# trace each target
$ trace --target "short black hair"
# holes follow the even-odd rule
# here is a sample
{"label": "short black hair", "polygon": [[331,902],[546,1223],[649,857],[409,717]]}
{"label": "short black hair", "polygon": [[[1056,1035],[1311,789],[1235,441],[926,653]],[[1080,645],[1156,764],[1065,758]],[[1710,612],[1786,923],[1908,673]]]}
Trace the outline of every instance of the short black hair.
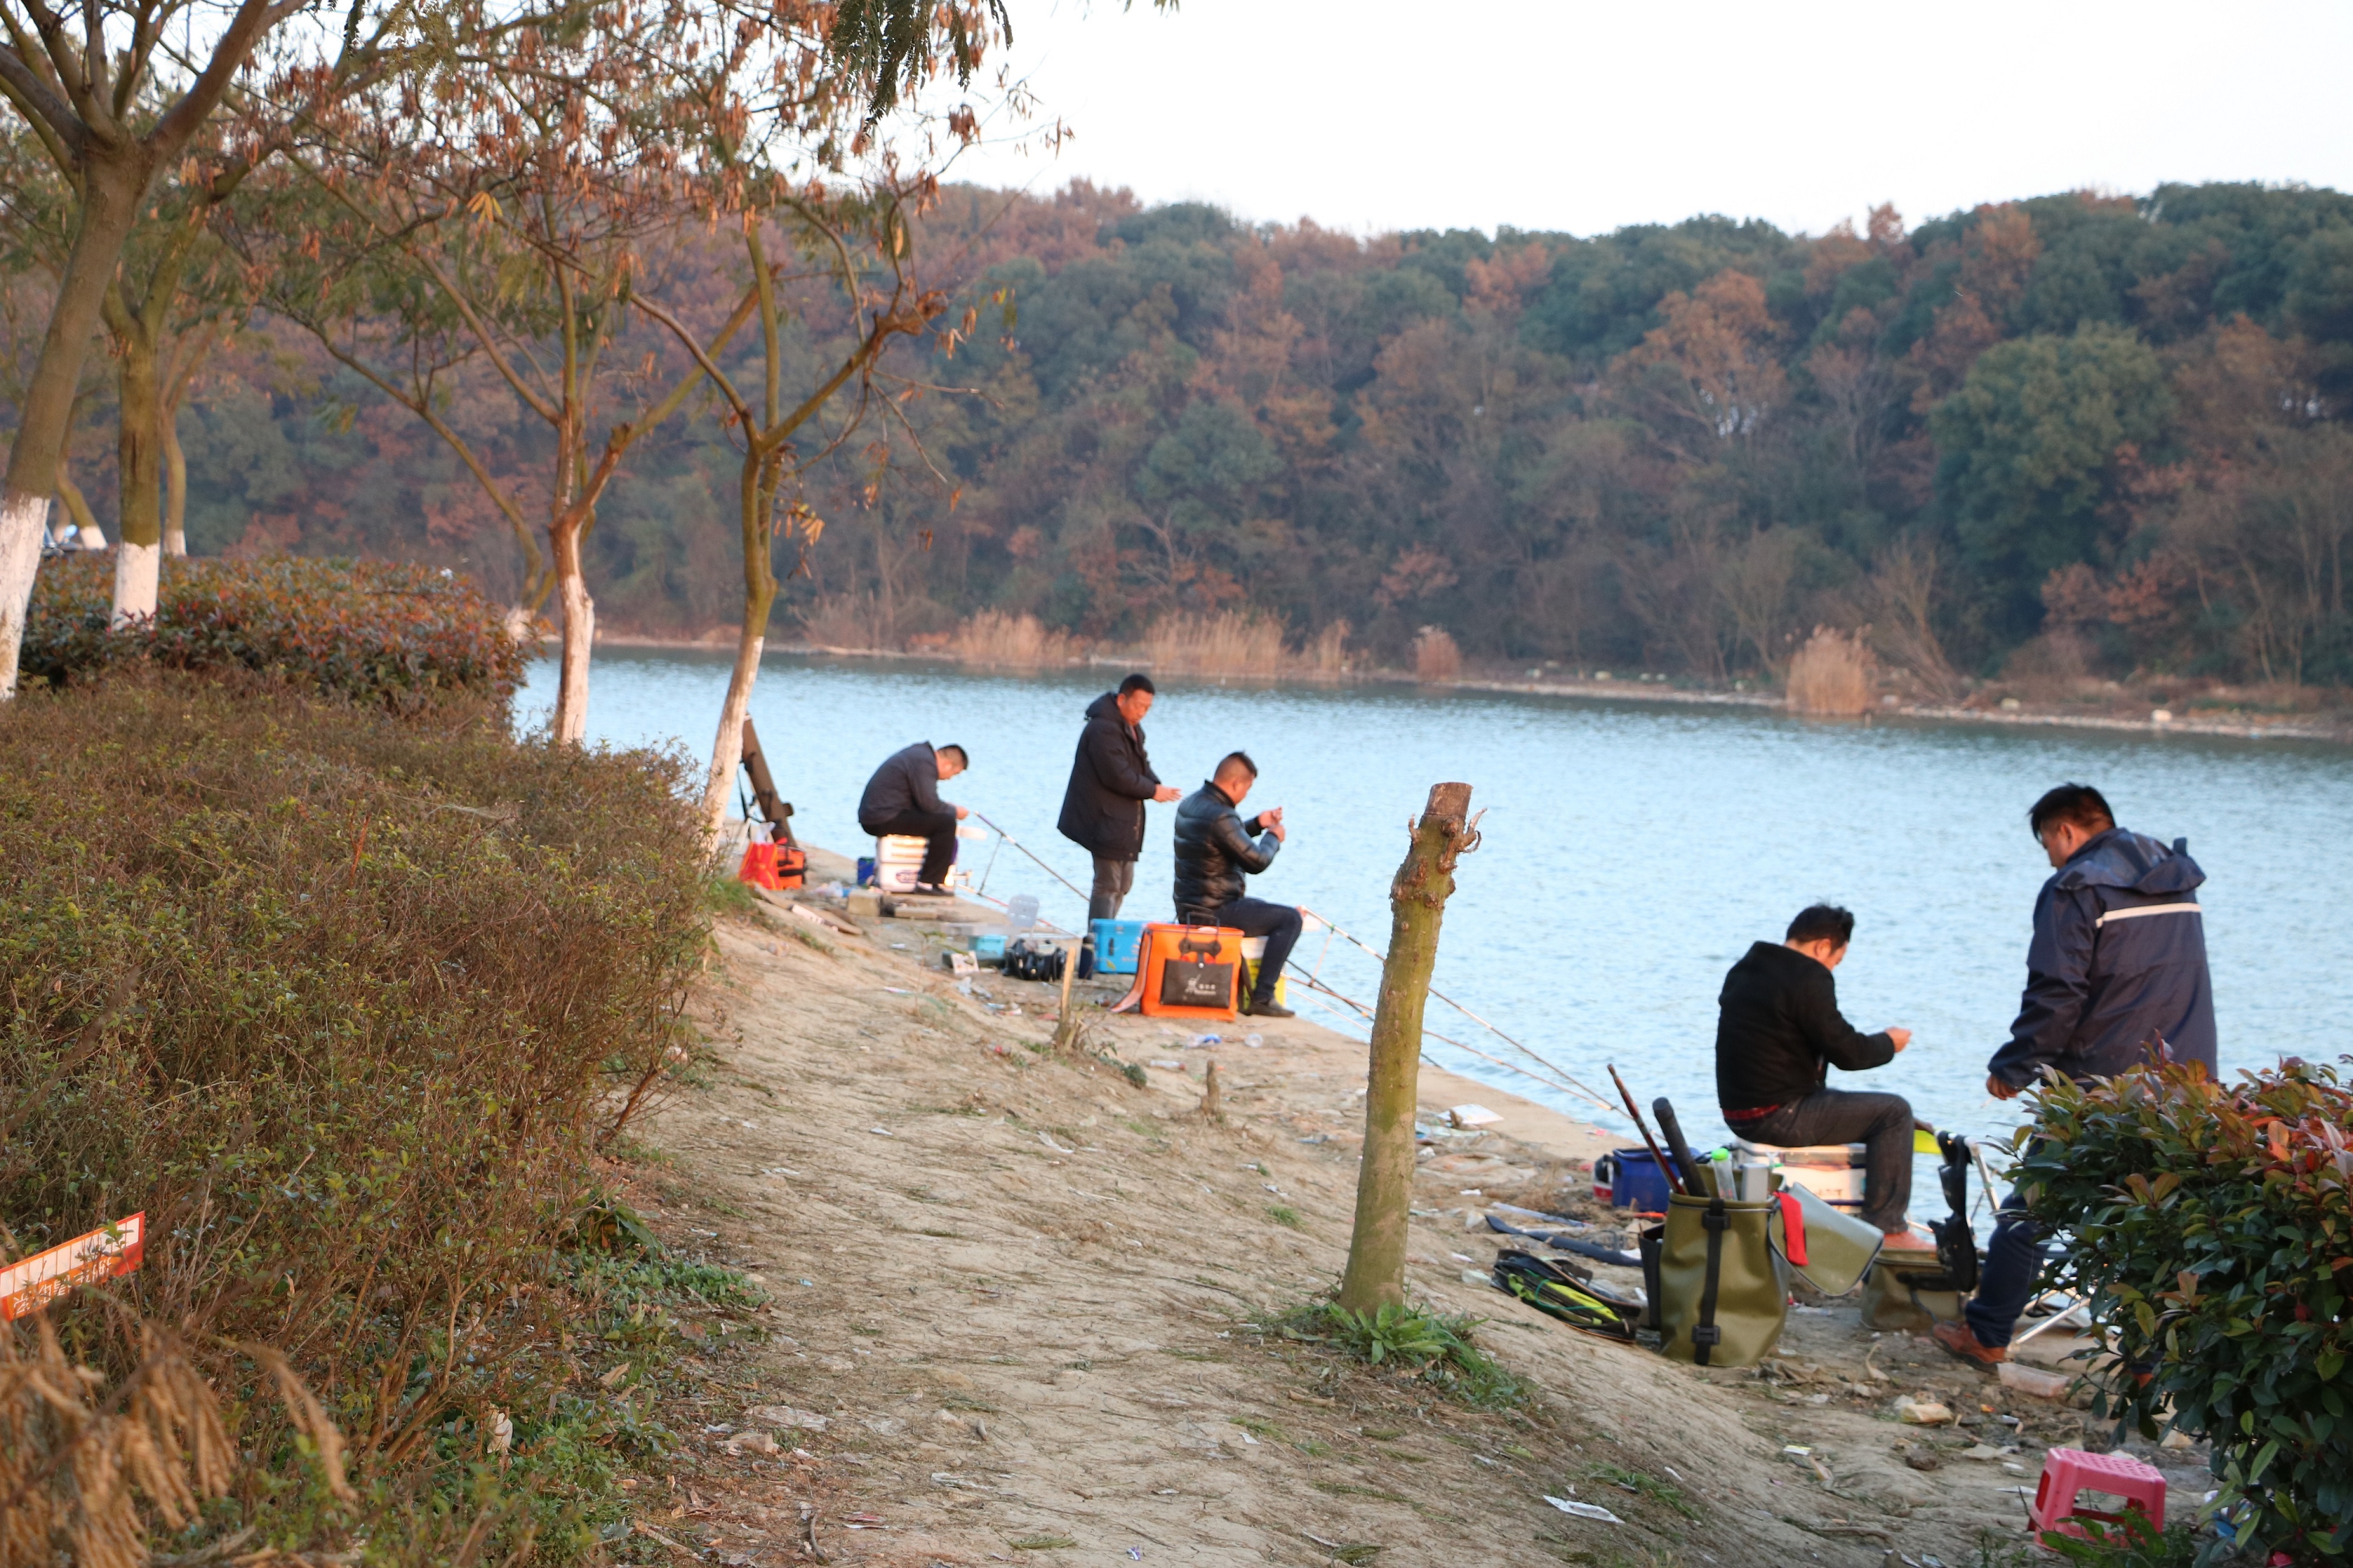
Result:
{"label": "short black hair", "polygon": [[935,748],[935,754],[953,753],[959,769],[968,769],[969,763],[968,754],[960,743],[949,743]]}
{"label": "short black hair", "polygon": [[1843,948],[1850,943],[1855,920],[1851,911],[1841,907],[1817,903],[1801,910],[1788,925],[1784,941],[1791,943],[1830,941],[1836,947]]}
{"label": "short black hair", "polygon": [[1119,697],[1124,697],[1139,690],[1151,695],[1156,695],[1156,687],[1149,676],[1141,672],[1133,672],[1124,677],[1120,683],[1116,692]]}
{"label": "short black hair", "polygon": [[1213,773],[1213,778],[1226,774],[1230,769],[1238,767],[1254,779],[1258,776],[1259,770],[1253,761],[1245,752],[1234,751],[1220,760]]}
{"label": "short black hair", "polygon": [[2039,840],[2049,826],[2061,823],[2072,823],[2089,830],[2105,830],[2115,827],[2114,812],[2101,792],[2088,785],[2068,782],[2047,792],[2036,801],[2028,813],[2031,832]]}

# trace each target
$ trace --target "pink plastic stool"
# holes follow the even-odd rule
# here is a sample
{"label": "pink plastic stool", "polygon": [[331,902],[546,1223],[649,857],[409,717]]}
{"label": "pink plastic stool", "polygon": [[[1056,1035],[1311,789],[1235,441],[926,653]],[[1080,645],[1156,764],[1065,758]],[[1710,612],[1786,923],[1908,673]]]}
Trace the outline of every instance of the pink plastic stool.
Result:
{"label": "pink plastic stool", "polygon": [[2166,1483],[2159,1470],[2124,1454],[2097,1454],[2064,1447],[2048,1449],[2030,1516],[2031,1528],[2038,1533],[2052,1531],[2080,1538],[2087,1533],[2076,1521],[2089,1519],[2113,1523],[2121,1522],[2126,1514],[2076,1508],[2079,1492],[2088,1490],[2123,1497],[2127,1511],[2137,1510],[2161,1531],[2165,1523]]}

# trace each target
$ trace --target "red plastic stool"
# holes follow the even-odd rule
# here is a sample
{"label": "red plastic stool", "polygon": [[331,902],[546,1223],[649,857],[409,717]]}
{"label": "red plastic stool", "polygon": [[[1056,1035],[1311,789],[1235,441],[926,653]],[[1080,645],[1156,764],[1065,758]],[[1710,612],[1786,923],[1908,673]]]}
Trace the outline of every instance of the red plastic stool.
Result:
{"label": "red plastic stool", "polygon": [[2123,1497],[2127,1510],[2138,1510],[2160,1531],[2165,1523],[2166,1483],[2159,1470],[2124,1454],[2097,1454],[2064,1447],[2048,1449],[2030,1516],[2030,1527],[2037,1533],[2052,1531],[2081,1538],[2086,1533],[2076,1520],[2096,1520],[2111,1523],[2122,1522],[2125,1514],[2076,1508],[2078,1493],[2087,1490]]}

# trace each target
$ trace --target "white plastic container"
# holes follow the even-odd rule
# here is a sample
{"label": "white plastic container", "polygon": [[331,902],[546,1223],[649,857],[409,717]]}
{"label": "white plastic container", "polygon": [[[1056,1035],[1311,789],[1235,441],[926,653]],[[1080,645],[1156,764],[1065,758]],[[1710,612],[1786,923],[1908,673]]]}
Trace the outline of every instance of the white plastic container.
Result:
{"label": "white plastic container", "polygon": [[927,847],[926,840],[921,837],[892,835],[878,838],[875,858],[877,889],[885,893],[906,893],[913,891],[918,883],[921,866]]}

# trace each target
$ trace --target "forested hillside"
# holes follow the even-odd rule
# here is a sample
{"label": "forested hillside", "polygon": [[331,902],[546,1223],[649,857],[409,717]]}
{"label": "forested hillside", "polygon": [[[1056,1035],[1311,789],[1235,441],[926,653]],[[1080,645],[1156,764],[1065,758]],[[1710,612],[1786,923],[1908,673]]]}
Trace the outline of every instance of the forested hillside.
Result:
{"label": "forested hillside", "polygon": [[[1588,238],[1505,231],[1349,237],[1314,226],[1249,227],[1202,205],[1143,208],[1125,194],[1077,185],[1049,198],[949,187],[915,237],[917,263],[978,312],[969,337],[898,363],[902,416],[838,453],[807,499],[826,526],[787,586],[785,607],[834,643],[921,647],[983,608],[1024,612],[1082,637],[1129,639],[1167,611],[1261,610],[1300,644],[1342,620],[1364,656],[1395,661],[1420,626],[1447,628],[1470,658],[1675,671],[1712,680],[1771,672],[1813,625],[1867,626],[1886,658],[1947,692],[1965,675],[2167,673],[2275,683],[2353,681],[2344,565],[2353,507],[2353,199],[2331,191],[2170,185],[2141,198],[2061,194],[1917,223],[1881,208],[1866,228],[1810,237],[1715,216]],[[519,579],[504,524],[429,431],[281,329],[219,360],[181,415],[195,552],[274,548],[463,562],[506,593]],[[695,635],[732,621],[741,600],[729,433],[708,410],[646,440],[600,507],[588,568],[605,627]],[[484,431],[514,423],[494,382],[461,381],[451,416]],[[832,330],[820,302],[797,321],[813,366]],[[96,437],[77,447],[95,498],[107,483]],[[517,425],[502,450],[522,467],[531,437]]]}

